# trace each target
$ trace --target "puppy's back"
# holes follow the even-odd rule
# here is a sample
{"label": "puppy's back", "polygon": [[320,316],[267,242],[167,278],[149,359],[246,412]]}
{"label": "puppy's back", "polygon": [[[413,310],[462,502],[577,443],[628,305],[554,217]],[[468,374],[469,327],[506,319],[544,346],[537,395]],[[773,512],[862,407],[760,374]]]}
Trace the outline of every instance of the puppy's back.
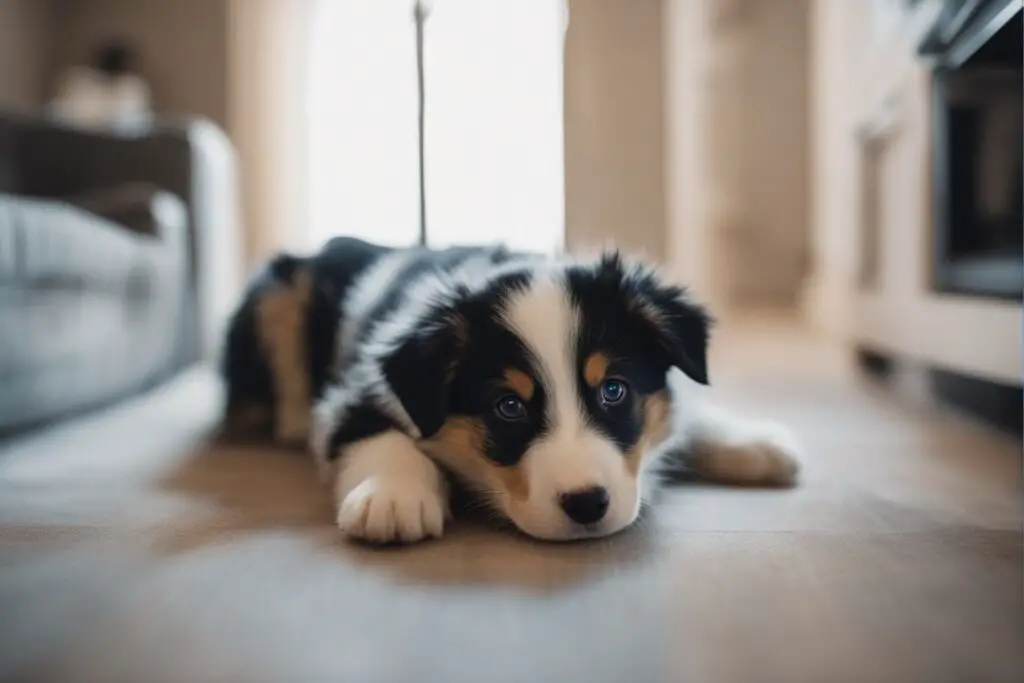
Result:
{"label": "puppy's back", "polygon": [[[341,304],[349,290],[362,274],[391,249],[348,237],[335,237],[328,241],[320,251],[310,256],[281,253],[269,259],[250,280],[243,298],[229,323],[221,360],[221,373],[226,385],[226,401],[225,412],[229,429],[260,435],[271,428],[279,411],[282,377],[277,377],[269,358],[274,346],[292,348],[291,366],[307,375],[310,402],[318,397],[329,377],[336,346],[337,331],[341,321]],[[282,329],[264,329],[267,324],[260,314],[261,309],[274,299],[274,305],[292,307],[298,322],[288,333],[293,339],[281,341]]]}

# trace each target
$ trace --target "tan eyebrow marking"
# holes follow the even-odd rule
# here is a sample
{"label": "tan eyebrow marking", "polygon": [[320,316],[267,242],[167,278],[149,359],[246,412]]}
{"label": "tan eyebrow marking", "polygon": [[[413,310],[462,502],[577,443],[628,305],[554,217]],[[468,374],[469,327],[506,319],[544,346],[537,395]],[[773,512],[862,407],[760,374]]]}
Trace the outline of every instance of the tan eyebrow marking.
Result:
{"label": "tan eyebrow marking", "polygon": [[532,399],[535,391],[535,385],[533,380],[526,374],[519,370],[512,368],[506,368],[504,375],[509,385],[523,400],[528,401]]}
{"label": "tan eyebrow marking", "polygon": [[587,357],[584,364],[583,372],[584,378],[588,385],[595,388],[605,377],[609,366],[609,359],[607,355],[602,352],[596,352]]}

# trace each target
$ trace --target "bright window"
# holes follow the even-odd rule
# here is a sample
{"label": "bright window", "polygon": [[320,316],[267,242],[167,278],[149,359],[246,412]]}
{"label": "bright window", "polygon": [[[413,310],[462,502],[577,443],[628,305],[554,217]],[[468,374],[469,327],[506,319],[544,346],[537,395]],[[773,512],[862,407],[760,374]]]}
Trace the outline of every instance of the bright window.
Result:
{"label": "bright window", "polygon": [[[565,27],[564,0],[435,0],[426,23],[424,57],[426,105],[425,141],[427,236],[431,245],[503,242],[517,248],[547,251],[562,247],[564,230],[562,64],[562,41]],[[313,31],[310,99],[312,244],[317,245],[334,234],[347,234],[395,245],[414,244],[419,232],[419,199],[415,33],[411,0],[320,0]]]}

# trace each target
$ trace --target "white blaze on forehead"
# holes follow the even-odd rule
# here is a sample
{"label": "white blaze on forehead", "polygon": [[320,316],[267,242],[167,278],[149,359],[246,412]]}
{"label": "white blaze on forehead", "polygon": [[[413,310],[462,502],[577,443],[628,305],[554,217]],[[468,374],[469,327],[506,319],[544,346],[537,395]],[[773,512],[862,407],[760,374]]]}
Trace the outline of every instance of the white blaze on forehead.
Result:
{"label": "white blaze on forehead", "polygon": [[555,274],[538,273],[537,278],[528,288],[511,296],[504,310],[504,321],[528,347],[539,363],[540,380],[547,391],[548,415],[555,433],[579,433],[584,425],[578,394],[575,363],[575,340],[577,336],[579,317],[571,302],[565,285]]}
{"label": "white blaze on forehead", "polygon": [[627,462],[617,445],[589,424],[580,397],[577,339],[581,321],[565,282],[559,274],[541,271],[526,289],[511,296],[503,313],[503,321],[526,345],[538,363],[537,372],[546,394],[551,433],[531,444],[518,466],[529,484],[526,500],[507,499],[502,504],[506,513],[520,529],[539,538],[562,539],[596,533],[583,530],[569,518],[559,504],[561,495],[598,486],[607,489],[610,499],[608,510],[601,522],[598,533],[607,533],[623,528],[636,518],[639,508],[637,478],[627,470]]}

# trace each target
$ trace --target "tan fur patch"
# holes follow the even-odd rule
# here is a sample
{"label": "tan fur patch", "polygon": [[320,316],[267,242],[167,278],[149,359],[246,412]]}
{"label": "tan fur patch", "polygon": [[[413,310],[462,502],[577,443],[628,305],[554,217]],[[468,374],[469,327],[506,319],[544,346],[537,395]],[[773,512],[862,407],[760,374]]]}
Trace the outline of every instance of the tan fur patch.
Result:
{"label": "tan fur patch", "polygon": [[453,333],[460,351],[467,346],[470,338],[470,333],[468,321],[463,316],[459,315],[454,320],[452,324]]}
{"label": "tan fur patch", "polygon": [[741,444],[700,444],[692,460],[692,465],[701,478],[707,481],[729,485],[746,486],[785,486],[792,485],[796,479],[799,467],[796,461],[780,446],[769,441],[755,441]]}
{"label": "tan fur patch", "polygon": [[455,377],[464,353],[469,343],[470,336],[468,323],[465,318],[461,316],[456,316],[451,324],[451,329],[455,342],[454,354],[448,359],[445,378],[447,382],[451,382]]}
{"label": "tan fur patch", "polygon": [[527,499],[529,495],[529,482],[524,472],[518,466],[502,467],[493,466],[495,473],[513,501],[523,501]]}
{"label": "tan fur patch", "polygon": [[644,423],[641,435],[635,446],[626,453],[627,468],[634,477],[638,475],[645,454],[651,449],[657,446],[668,436],[671,407],[667,392],[661,391],[644,398],[642,402],[636,404],[636,409],[643,412]]}
{"label": "tan fur patch", "polygon": [[294,284],[280,285],[262,294],[256,306],[257,328],[260,341],[264,347],[278,399],[275,408],[275,437],[283,441],[304,441],[308,434],[311,404],[305,337],[305,328],[312,285],[311,275],[304,269],[296,273]]}
{"label": "tan fur patch", "polygon": [[532,379],[526,374],[514,368],[507,368],[504,374],[509,386],[523,399],[527,401],[531,400],[535,391],[535,385]]}
{"label": "tan fur patch", "polygon": [[267,407],[259,404],[245,404],[236,407],[229,412],[227,416],[227,423],[230,429],[236,429],[240,431],[250,431],[259,429],[268,426],[272,421],[272,417]]}
{"label": "tan fur patch", "polygon": [[605,379],[609,364],[609,359],[603,352],[596,352],[587,357],[585,361],[583,370],[584,378],[589,386],[595,387]]}
{"label": "tan fur patch", "polygon": [[486,427],[480,420],[455,416],[447,420],[435,436],[420,444],[423,449],[440,462],[477,485],[506,493],[512,500],[523,501],[529,496],[529,484],[525,474],[518,466],[502,467],[488,460],[484,453],[484,446],[487,436]]}

